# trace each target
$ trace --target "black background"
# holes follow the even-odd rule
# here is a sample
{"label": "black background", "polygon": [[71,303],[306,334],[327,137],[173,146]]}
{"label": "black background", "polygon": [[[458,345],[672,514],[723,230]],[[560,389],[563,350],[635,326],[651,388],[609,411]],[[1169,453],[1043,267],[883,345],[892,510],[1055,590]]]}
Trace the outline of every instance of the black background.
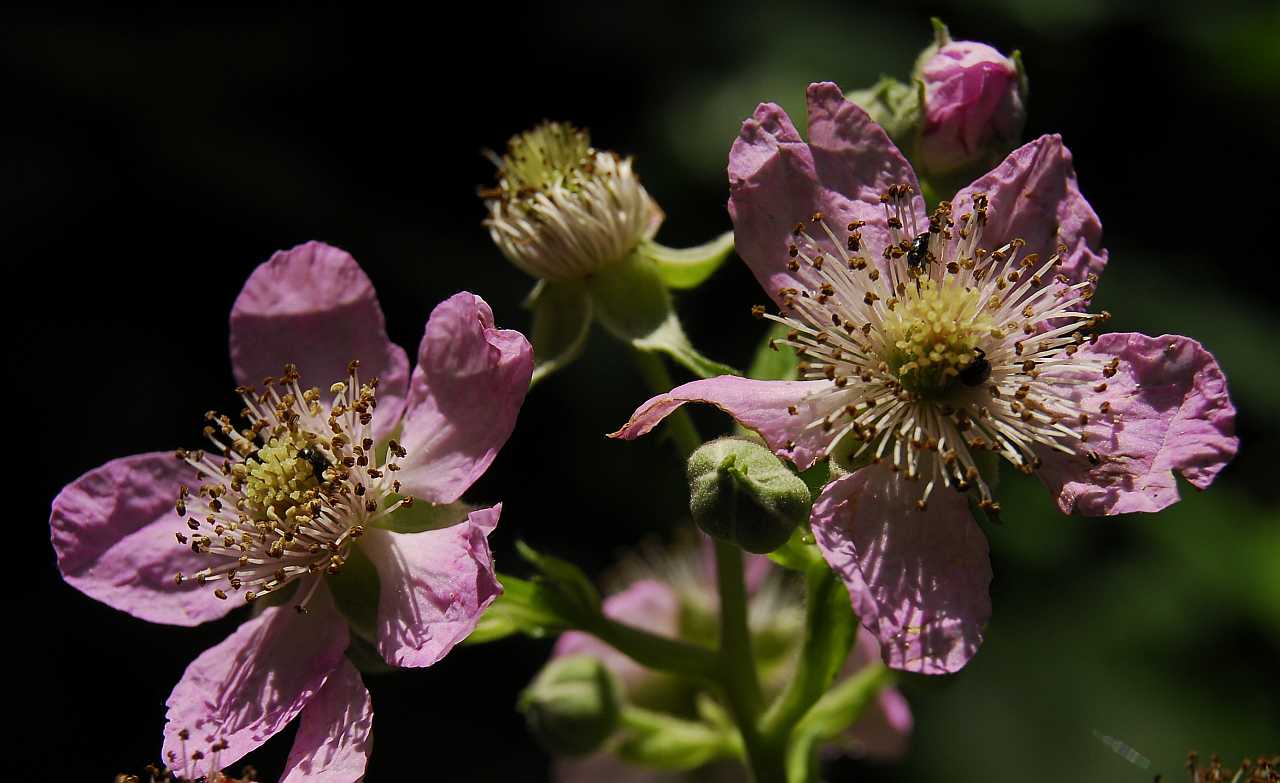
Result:
{"label": "black background", "polygon": [[[748,2],[721,7],[662,2],[499,7],[474,3],[404,12],[348,12],[334,9],[117,11],[107,16],[8,10],[0,37],[3,162],[0,221],[6,280],[9,476],[4,557],[10,727],[4,764],[64,780],[101,780],[141,766],[158,754],[165,698],[191,657],[232,631],[238,617],[191,630],[149,625],[88,599],[61,582],[47,538],[48,503],[65,482],[115,456],[196,443],[203,410],[235,407],[226,348],[228,308],[251,269],[275,251],[315,237],[348,249],[374,279],[393,339],[413,351],[432,305],[464,287],[488,299],[500,325],[527,330],[529,317],[518,305],[532,282],[503,261],[478,223],[484,212],[474,190],[493,174],[480,151],[547,116],[589,126],[597,145],[636,154],[638,171],[669,216],[659,240],[692,245],[727,229],[723,163],[738,122],[761,99],[798,107],[807,80],[835,79],[851,90],[886,72],[904,75],[929,34],[929,14],[946,17],[955,35],[1022,50],[1033,82],[1028,136],[1061,131],[1075,155],[1083,190],[1103,218],[1117,281],[1101,303],[1117,314],[1115,327],[1197,334],[1223,359],[1236,389],[1244,451],[1220,484],[1274,520],[1276,411],[1275,198],[1280,172],[1275,7],[1166,5],[1160,14],[1090,5],[1072,11],[1026,2],[789,5]],[[507,504],[494,544],[501,566],[518,570],[511,544],[521,537],[602,573],[624,548],[686,523],[680,467],[656,439],[625,445],[604,440],[647,395],[622,348],[596,333],[584,359],[531,394],[510,444],[468,497]],[[378,716],[370,780],[542,780],[548,763],[511,707],[550,643],[523,639],[457,651],[432,669],[367,678]],[[1244,622],[1202,633],[1192,626],[1213,615],[1168,624],[1198,641],[1178,660],[1171,688],[1230,670],[1225,701],[1245,687],[1274,693],[1280,636],[1275,626]],[[680,300],[681,313],[696,344],[716,358],[745,367],[760,333],[746,309],[763,298],[743,265],[731,261],[705,288]],[[1058,522],[1083,528],[1091,561],[1144,554],[1128,523]],[[919,734],[945,737],[966,714],[927,706],[947,684],[912,682]],[[996,619],[1027,615],[1017,558],[1004,562],[996,545]],[[832,779],[895,779],[893,770],[846,763],[833,768]],[[1089,565],[1040,566],[1035,578],[1085,580]],[[282,763],[289,740],[274,740],[255,760],[268,775]],[[989,759],[1013,752],[995,735],[961,753]],[[1264,699],[1246,720],[1280,722],[1274,699]],[[1150,779],[1150,774],[1110,758],[1116,780]],[[938,771],[954,755],[913,761],[916,776]],[[977,766],[1018,777],[1030,771],[1014,760]],[[1087,616],[1066,605],[1044,609],[1088,625]],[[1224,511],[1212,535],[1229,537],[1235,520]],[[704,432],[726,428],[723,418],[703,415]],[[1055,766],[1042,779],[1083,779]]]}

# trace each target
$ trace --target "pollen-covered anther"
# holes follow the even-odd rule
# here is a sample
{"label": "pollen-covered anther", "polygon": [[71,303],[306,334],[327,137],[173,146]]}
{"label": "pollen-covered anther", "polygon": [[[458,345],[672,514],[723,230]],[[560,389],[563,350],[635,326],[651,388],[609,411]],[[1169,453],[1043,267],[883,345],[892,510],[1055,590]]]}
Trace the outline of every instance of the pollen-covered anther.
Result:
{"label": "pollen-covered anther", "polygon": [[[338,572],[347,557],[352,543],[376,521],[407,502],[396,497],[400,483],[387,480],[383,469],[394,470],[392,459],[403,459],[408,453],[398,442],[389,442],[380,461],[369,426],[376,403],[376,378],[362,384],[358,374],[359,362],[348,365],[348,378],[329,385],[330,401],[326,412],[319,388],[301,389],[298,368],[288,364],[280,378],[266,380],[262,394],[243,386],[239,390],[249,425],[242,433],[230,427],[221,430],[230,442],[218,442],[220,454],[181,450],[176,455],[196,470],[196,491],[183,486],[174,507],[191,532],[190,548],[208,557],[211,565],[190,576],[178,573],[175,582],[215,583],[214,595],[222,600],[241,590],[247,603],[303,580],[296,605],[303,608],[318,586],[318,574]],[[178,531],[178,542],[185,545],[189,539]]]}

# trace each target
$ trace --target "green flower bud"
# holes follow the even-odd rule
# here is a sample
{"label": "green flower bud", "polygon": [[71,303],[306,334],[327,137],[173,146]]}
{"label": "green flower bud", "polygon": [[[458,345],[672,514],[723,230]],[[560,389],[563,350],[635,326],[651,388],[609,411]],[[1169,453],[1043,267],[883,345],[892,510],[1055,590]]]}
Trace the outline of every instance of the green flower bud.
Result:
{"label": "green flower bud", "polygon": [[613,733],[619,724],[621,707],[621,687],[616,678],[598,659],[583,655],[553,658],[521,695],[517,706],[524,716],[532,732],[548,751],[559,755],[580,756],[597,751]]}
{"label": "green flower bud", "polygon": [[700,528],[712,537],[737,544],[749,553],[766,554],[785,544],[793,529],[807,520],[812,496],[804,481],[793,473],[767,448],[751,440],[727,437],[704,444],[689,459],[687,473],[690,486],[690,507],[693,518]]}

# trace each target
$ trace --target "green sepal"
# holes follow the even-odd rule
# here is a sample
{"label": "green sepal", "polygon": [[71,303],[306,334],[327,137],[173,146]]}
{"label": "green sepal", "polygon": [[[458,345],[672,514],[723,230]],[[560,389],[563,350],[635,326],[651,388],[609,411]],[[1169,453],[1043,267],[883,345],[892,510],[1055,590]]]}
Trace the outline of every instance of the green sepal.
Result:
{"label": "green sepal", "polygon": [[769,559],[776,564],[784,568],[806,574],[810,567],[823,562],[822,556],[815,545],[814,538],[807,525],[799,525],[792,533],[788,541],[779,548],[768,554]]}
{"label": "green sepal", "polygon": [[875,122],[881,126],[895,143],[905,147],[907,142],[913,139],[921,125],[924,103],[920,92],[914,83],[905,83],[889,76],[882,76],[875,84],[868,88],[852,91],[846,94],[846,98],[861,107]]}
{"label": "green sepal", "polygon": [[680,249],[670,248],[648,240],[642,241],[636,252],[654,263],[660,278],[668,288],[681,289],[695,288],[705,281],[727,259],[734,249],[734,234],[731,230],[711,241],[695,247]]}
{"label": "green sepal", "polygon": [[466,640],[464,644],[477,644],[495,641],[520,632],[534,638],[541,638],[561,631],[572,625],[564,614],[563,599],[557,591],[549,585],[500,574],[499,581],[503,587],[503,592],[486,610],[480,618],[476,627]]}
{"label": "green sepal", "polygon": [[401,507],[377,520],[373,526],[394,532],[411,534],[450,527],[466,520],[468,515],[479,507],[460,501],[448,504],[433,504],[420,501],[416,501],[410,505]]}
{"label": "green sepal", "polygon": [[614,336],[641,351],[664,353],[702,379],[737,372],[733,368],[706,358],[696,351],[685,334],[673,306],[672,297],[657,269],[656,264],[639,253],[633,253],[625,259],[604,268],[588,279],[586,286],[599,321]]}
{"label": "green sepal", "polygon": [[531,381],[531,387],[547,376],[567,365],[580,355],[586,343],[592,320],[592,302],[583,283],[576,280],[561,281],[539,280],[523,304],[533,311],[532,338],[535,364]]}
{"label": "green sepal", "polygon": [[797,380],[799,357],[792,347],[774,344],[775,340],[785,339],[791,329],[784,324],[773,322],[756,349],[746,377],[759,380]]}
{"label": "green sepal", "polygon": [[359,546],[352,546],[340,571],[327,576],[327,585],[339,610],[345,617],[352,632],[370,642],[375,642],[377,638],[377,616],[379,596],[379,577],[375,566]]}
{"label": "green sepal", "polygon": [[749,552],[760,554],[771,552],[786,543],[795,527],[805,524],[809,516],[811,497],[807,485],[765,446],[748,439],[725,437],[704,444],[695,451],[688,461],[687,474],[690,490],[690,512],[698,527],[714,538],[732,543]]}
{"label": "green sepal", "polygon": [[599,592],[584,572],[577,566],[565,560],[538,552],[522,541],[516,541],[516,548],[519,555],[539,571],[542,580],[555,589],[579,612],[586,616],[595,616],[600,614],[602,602]]}
{"label": "green sepal", "polygon": [[739,743],[720,727],[628,705],[622,711],[623,732],[614,750],[619,757],[634,764],[667,771],[679,771],[695,769],[717,759],[739,755]]}
{"label": "green sepal", "polygon": [[857,721],[881,690],[891,684],[893,677],[891,671],[880,662],[873,662],[851,677],[835,685],[808,711],[792,731],[787,757],[787,779],[789,783],[806,783],[816,779],[816,749],[819,743],[836,736]]}

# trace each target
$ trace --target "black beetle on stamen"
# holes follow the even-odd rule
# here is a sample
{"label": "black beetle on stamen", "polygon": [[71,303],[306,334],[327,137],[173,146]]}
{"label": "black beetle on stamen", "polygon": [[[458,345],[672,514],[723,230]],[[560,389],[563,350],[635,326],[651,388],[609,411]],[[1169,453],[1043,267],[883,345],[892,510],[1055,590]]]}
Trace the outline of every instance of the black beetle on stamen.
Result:
{"label": "black beetle on stamen", "polygon": [[990,377],[992,369],[990,362],[985,357],[985,351],[980,348],[974,348],[975,356],[972,361],[959,371],[959,379],[965,385],[971,387],[979,386]]}
{"label": "black beetle on stamen", "polygon": [[915,272],[921,272],[925,270],[928,262],[928,248],[930,233],[926,231],[921,233],[914,238],[907,254],[907,260],[909,268]]}
{"label": "black beetle on stamen", "polygon": [[298,458],[305,460],[312,466],[313,473],[317,481],[324,481],[323,473],[330,465],[329,459],[315,449],[305,448],[298,452]]}

